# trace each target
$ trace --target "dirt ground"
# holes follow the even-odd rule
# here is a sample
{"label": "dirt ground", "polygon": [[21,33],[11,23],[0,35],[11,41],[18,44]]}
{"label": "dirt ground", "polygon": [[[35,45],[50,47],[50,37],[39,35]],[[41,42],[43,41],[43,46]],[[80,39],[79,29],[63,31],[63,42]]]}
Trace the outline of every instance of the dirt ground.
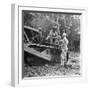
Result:
{"label": "dirt ground", "polygon": [[48,64],[46,64],[42,66],[30,66],[25,64],[24,67],[24,77],[34,77],[49,76],[56,76],[54,75],[59,76],[69,75],[67,76],[72,75],[80,75],[80,54],[78,53],[71,52],[69,56],[69,59],[66,67],[62,66],[58,63],[52,64],[54,65]]}

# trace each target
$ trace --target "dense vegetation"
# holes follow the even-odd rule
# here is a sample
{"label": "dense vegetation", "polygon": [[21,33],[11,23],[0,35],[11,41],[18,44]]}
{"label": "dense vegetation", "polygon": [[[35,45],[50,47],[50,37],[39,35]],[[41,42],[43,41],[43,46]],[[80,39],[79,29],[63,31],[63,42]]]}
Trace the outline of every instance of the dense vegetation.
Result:
{"label": "dense vegetation", "polygon": [[44,37],[46,37],[49,31],[52,29],[53,25],[58,25],[58,28],[57,28],[59,32],[61,35],[61,37],[64,30],[66,32],[68,36],[67,37],[69,41],[69,45],[68,46],[70,51],[80,51],[80,15],[71,14],[67,13],[68,14],[64,13],[55,13],[39,12],[35,12],[25,11],[23,12],[24,14],[23,13],[24,21],[24,25],[26,25],[34,28],[37,29],[40,27],[42,28],[42,32]]}

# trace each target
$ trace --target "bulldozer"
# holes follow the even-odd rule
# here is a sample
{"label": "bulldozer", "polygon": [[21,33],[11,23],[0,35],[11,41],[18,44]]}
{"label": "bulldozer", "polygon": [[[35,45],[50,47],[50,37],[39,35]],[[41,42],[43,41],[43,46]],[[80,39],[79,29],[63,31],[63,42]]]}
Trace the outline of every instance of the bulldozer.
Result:
{"label": "bulldozer", "polygon": [[24,45],[24,62],[31,65],[42,65],[48,63],[58,63],[62,62],[59,60],[61,60],[60,56],[61,52],[61,45],[59,44],[51,44],[49,41],[42,37],[41,32],[39,29],[36,29],[29,26],[24,26],[24,41],[23,39]]}

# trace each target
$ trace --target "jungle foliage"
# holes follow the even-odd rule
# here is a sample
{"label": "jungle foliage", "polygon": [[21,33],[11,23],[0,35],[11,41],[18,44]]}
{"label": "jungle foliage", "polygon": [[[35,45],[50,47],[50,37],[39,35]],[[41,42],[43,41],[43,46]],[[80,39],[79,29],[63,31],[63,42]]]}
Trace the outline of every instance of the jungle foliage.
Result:
{"label": "jungle foliage", "polygon": [[65,31],[67,33],[67,37],[69,41],[69,45],[68,46],[70,51],[80,51],[80,15],[67,13],[58,13],[42,12],[35,12],[26,11],[22,12],[25,14],[23,14],[24,20],[24,25],[26,25],[34,28],[37,29],[40,27],[42,28],[42,32],[44,37],[46,37],[50,30],[52,29],[53,25],[57,25],[58,26],[58,30],[59,30],[61,36],[63,35],[61,34]]}

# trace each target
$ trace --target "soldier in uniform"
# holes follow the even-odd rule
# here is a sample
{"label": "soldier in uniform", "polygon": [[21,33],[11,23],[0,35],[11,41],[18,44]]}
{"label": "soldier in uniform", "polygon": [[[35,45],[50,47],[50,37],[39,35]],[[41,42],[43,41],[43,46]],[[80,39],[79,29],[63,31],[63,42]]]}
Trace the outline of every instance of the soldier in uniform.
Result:
{"label": "soldier in uniform", "polygon": [[62,37],[63,37],[62,41],[62,45],[61,50],[62,48],[61,59],[61,65],[65,66],[67,62],[67,58],[68,46],[69,41],[68,40],[66,37],[67,36],[66,33],[63,33]]}
{"label": "soldier in uniform", "polygon": [[57,60],[55,60],[59,63],[61,63],[61,37],[59,33],[58,36],[57,36],[55,41],[55,45],[57,49],[56,51],[58,52],[56,53],[57,55]]}
{"label": "soldier in uniform", "polygon": [[50,44],[55,44],[55,41],[58,34],[56,28],[57,30],[57,26],[54,26],[52,30],[50,30],[50,31],[46,39],[46,40],[50,39]]}
{"label": "soldier in uniform", "polygon": [[58,34],[55,41],[55,45],[60,45],[61,39],[61,38],[60,34]]}

